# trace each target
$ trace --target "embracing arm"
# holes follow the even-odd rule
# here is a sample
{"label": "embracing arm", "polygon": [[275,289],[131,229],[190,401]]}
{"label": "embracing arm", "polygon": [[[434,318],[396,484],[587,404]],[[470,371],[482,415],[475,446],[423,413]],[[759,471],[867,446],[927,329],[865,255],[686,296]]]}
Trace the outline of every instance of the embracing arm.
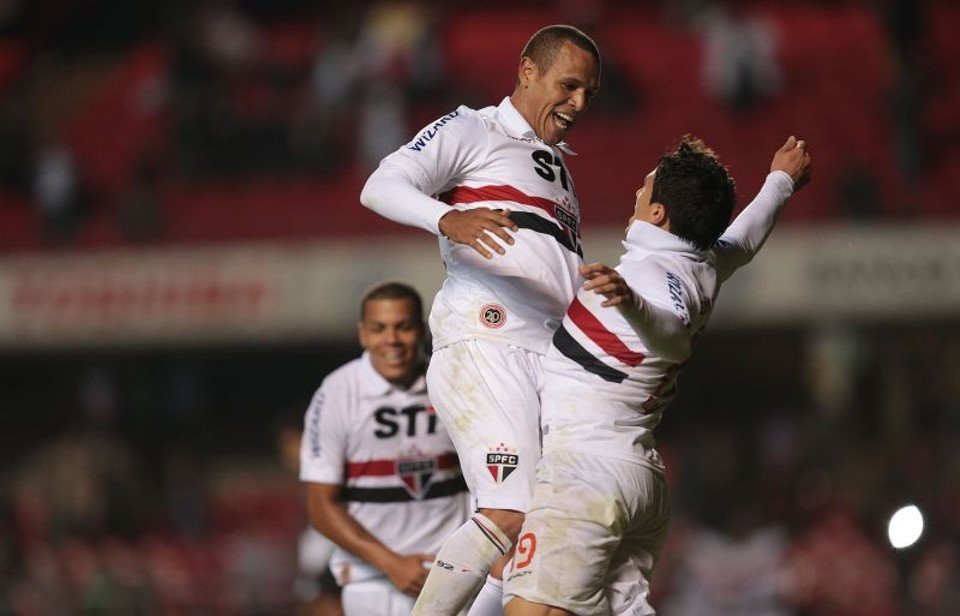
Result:
{"label": "embracing arm", "polygon": [[442,235],[455,242],[468,245],[486,258],[492,258],[489,248],[500,254],[506,253],[503,247],[493,236],[507,244],[513,244],[514,240],[505,229],[517,231],[518,227],[509,217],[509,211],[486,208],[477,208],[464,210],[456,209],[426,195],[409,174],[385,162],[370,177],[362,190],[360,200],[364,206],[393,221],[423,229],[437,235]]}
{"label": "embracing arm", "polygon": [[422,553],[400,555],[390,549],[376,538],[353,517],[349,513],[344,503],[339,498],[341,489],[339,485],[319,483],[307,483],[308,507],[311,525],[342,548],[382,571],[396,588],[407,594],[415,597],[421,589],[428,572],[423,566],[423,562],[432,560],[434,555]]}
{"label": "embracing arm", "polygon": [[603,307],[616,307],[641,339],[648,349],[668,361],[679,363],[686,360],[690,353],[691,343],[689,332],[683,320],[676,313],[647,301],[626,283],[618,271],[602,263],[591,263],[580,268],[582,273],[587,280],[583,289],[606,296]]}
{"label": "embracing arm", "polygon": [[431,196],[454,185],[467,174],[483,164],[487,155],[488,139],[482,120],[463,111],[425,129],[423,136],[385,158],[367,180],[360,196],[363,205],[382,216],[399,223],[423,229],[457,243],[468,245],[486,258],[492,258],[491,250],[501,254],[505,252],[501,243],[513,244],[514,240],[507,230],[517,231],[518,227],[509,217],[509,211],[486,208],[460,209],[449,206]]}

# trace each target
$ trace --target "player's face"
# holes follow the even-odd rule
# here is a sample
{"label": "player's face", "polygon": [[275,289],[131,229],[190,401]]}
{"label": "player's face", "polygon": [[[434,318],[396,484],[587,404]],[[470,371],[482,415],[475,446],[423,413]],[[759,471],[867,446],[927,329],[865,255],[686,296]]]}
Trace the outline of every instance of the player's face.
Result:
{"label": "player's face", "polygon": [[636,220],[656,224],[654,217],[654,209],[651,204],[651,199],[656,173],[656,168],[645,176],[644,184],[636,192],[635,208],[634,212],[628,221],[627,230]]}
{"label": "player's face", "polygon": [[373,367],[387,380],[398,385],[409,386],[419,376],[422,366],[421,362],[424,333],[424,325],[420,316],[416,311],[414,302],[408,299],[379,299],[368,301],[364,309],[363,318],[359,324],[359,336],[362,347],[369,352]]}
{"label": "player's face", "polygon": [[519,100],[518,110],[530,124],[540,139],[552,146],[564,140],[567,133],[587,109],[599,86],[600,66],[591,53],[567,41],[562,46],[555,61],[545,72],[541,73],[533,62],[525,58],[521,66],[521,85],[525,93]]}

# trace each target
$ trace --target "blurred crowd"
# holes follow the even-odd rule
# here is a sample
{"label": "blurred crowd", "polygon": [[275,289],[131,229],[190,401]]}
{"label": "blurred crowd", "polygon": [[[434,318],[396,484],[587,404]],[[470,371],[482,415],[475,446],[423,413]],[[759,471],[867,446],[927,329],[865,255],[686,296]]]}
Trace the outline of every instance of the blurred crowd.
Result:
{"label": "blurred crowd", "polygon": [[[164,187],[170,183],[249,180],[254,177],[316,179],[360,176],[422,125],[460,104],[490,104],[509,89],[509,82],[490,93],[482,59],[453,58],[444,31],[470,3],[420,0],[369,0],[336,7],[295,0],[214,0],[150,3],[136,10],[118,0],[32,2],[7,0],[0,11],[0,198],[32,203],[49,239],[67,242],[94,212],[110,211],[113,223],[128,240],[164,238]],[[696,44],[703,56],[698,68],[701,94],[729,113],[725,120],[759,122],[758,114],[803,84],[790,53],[806,53],[785,37],[761,0],[705,0],[667,3],[651,0],[635,5],[617,0],[557,1],[546,7],[552,18],[577,24],[600,35],[626,6]],[[935,85],[927,76],[940,65],[922,43],[933,3],[888,0],[823,4],[798,0],[797,4],[824,8],[824,19],[845,6],[867,13],[885,38],[882,77],[864,77],[866,87],[888,88],[882,111],[864,110],[888,119],[893,142],[887,156],[910,187],[943,180],[927,176],[933,157],[949,144],[931,133],[929,117],[951,112],[929,108],[928,99]],[[838,202],[824,207],[840,216],[869,219],[883,214],[881,201],[901,198],[885,194],[892,171],[858,156],[838,163],[836,187],[821,193]],[[116,71],[142,53],[154,59],[151,77],[123,96],[135,97],[133,118],[115,130],[144,132],[112,136],[110,127],[84,127],[83,108]],[[597,114],[637,114],[649,111],[649,84],[640,88],[623,50],[610,45]],[[488,3],[474,12],[493,11],[508,3]],[[935,84],[947,101],[951,84]],[[88,143],[99,132],[104,140],[101,148]],[[944,116],[936,121],[949,126],[956,120]]]}
{"label": "blurred crowd", "polygon": [[[157,187],[171,179],[188,183],[261,174],[337,176],[348,163],[367,169],[424,123],[459,103],[496,103],[470,88],[471,74],[452,80],[438,37],[448,14],[470,3],[367,1],[320,9],[302,0],[219,0],[131,3],[120,0],[0,0],[0,208],[10,208],[13,194],[33,205],[51,239],[66,243],[93,209],[110,200],[123,231],[136,239],[162,236],[165,216]],[[810,345],[795,333],[733,332],[706,336],[704,356],[683,375],[690,381],[664,421],[661,446],[668,464],[676,514],[654,590],[662,615],[941,616],[960,614],[960,333],[953,324],[921,330],[897,324],[888,331],[829,332]],[[5,402],[0,444],[9,453],[0,465],[0,615],[113,614],[287,615],[296,609],[296,542],[306,520],[299,485],[270,443],[271,417],[294,394],[306,401],[323,374],[312,374],[296,391],[234,419],[229,408],[219,411],[222,432],[203,423],[214,419],[178,419],[199,411],[205,402],[177,403],[183,386],[119,382],[117,373],[83,366],[52,428],[26,443],[19,431],[46,406],[26,395]],[[91,179],[61,129],[75,93],[97,81],[98,65],[146,40],[160,40],[170,59],[167,81],[144,93],[144,107],[157,115],[160,132],[110,191]],[[650,2],[643,10],[663,10],[704,36],[703,88],[736,118],[781,95],[783,86],[775,33],[750,2]],[[866,2],[886,26],[897,62],[894,116],[898,163],[909,178],[921,177],[925,151],[917,118],[924,90],[917,55],[922,2]],[[852,165],[844,177],[839,196],[851,217],[870,217],[880,190],[869,169]],[[928,525],[917,545],[897,551],[886,540],[886,521],[897,506],[917,503]],[[604,112],[615,115],[645,102],[613,64],[604,72]],[[601,11],[605,2],[557,2],[558,9],[587,21]],[[165,419],[142,425],[137,409],[147,397]],[[279,39],[266,38],[263,24],[283,25]],[[760,397],[737,388],[747,373]],[[266,366],[259,380],[268,384],[273,376]],[[733,346],[738,360],[723,356]]]}
{"label": "blurred crowd", "polygon": [[[719,331],[704,337],[700,357],[684,374],[684,392],[665,418],[659,446],[667,462],[673,493],[674,522],[655,582],[655,603],[664,615],[945,616],[960,611],[960,407],[960,332],[954,326],[881,330],[838,328],[812,334]],[[71,402],[61,409],[60,427],[26,444],[7,432],[3,444],[16,455],[0,468],[0,615],[148,613],[242,615],[292,613],[298,604],[296,539],[307,523],[299,484],[282,456],[277,419],[281,399],[308,398],[321,374],[269,396],[274,368],[262,367],[258,396],[235,395],[263,400],[246,410],[196,411],[199,420],[178,420],[176,382],[128,382],[117,365],[77,368]],[[898,550],[890,546],[885,525],[896,508],[913,502],[924,515],[925,529],[916,545]],[[160,422],[145,430],[141,408],[145,398],[166,400]],[[212,388],[211,367],[194,367],[199,389]],[[749,397],[735,385],[742,374],[752,375]],[[736,357],[720,361],[736,346]]]}

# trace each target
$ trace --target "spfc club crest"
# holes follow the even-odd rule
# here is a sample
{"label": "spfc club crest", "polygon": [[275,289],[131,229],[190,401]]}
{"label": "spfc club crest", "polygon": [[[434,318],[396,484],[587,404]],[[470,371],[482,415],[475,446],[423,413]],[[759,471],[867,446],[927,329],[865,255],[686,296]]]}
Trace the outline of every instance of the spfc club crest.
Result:
{"label": "spfc club crest", "polygon": [[487,453],[487,467],[493,478],[497,483],[501,483],[507,479],[518,467],[519,455],[512,449],[501,443],[491,451]]}
{"label": "spfc club crest", "polygon": [[401,479],[407,491],[414,499],[419,500],[426,494],[438,465],[436,457],[419,457],[401,459],[396,462],[396,473]]}

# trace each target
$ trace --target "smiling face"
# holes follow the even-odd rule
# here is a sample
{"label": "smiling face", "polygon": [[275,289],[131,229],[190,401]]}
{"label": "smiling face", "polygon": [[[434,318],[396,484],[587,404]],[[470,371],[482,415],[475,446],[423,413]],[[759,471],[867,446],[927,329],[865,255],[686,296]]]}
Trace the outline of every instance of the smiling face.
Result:
{"label": "smiling face", "polygon": [[511,101],[534,130],[539,138],[549,145],[555,145],[563,141],[567,133],[585,111],[599,88],[600,68],[597,59],[593,54],[569,41],[564,41],[553,63],[543,71],[528,56],[522,59],[519,71],[519,81]]}
{"label": "smiling face", "polygon": [[409,299],[372,299],[367,301],[364,307],[362,319],[359,324],[359,337],[362,347],[369,352],[372,364],[376,371],[391,383],[405,387],[409,386],[421,375],[423,342],[425,333],[424,325],[413,301]]}

